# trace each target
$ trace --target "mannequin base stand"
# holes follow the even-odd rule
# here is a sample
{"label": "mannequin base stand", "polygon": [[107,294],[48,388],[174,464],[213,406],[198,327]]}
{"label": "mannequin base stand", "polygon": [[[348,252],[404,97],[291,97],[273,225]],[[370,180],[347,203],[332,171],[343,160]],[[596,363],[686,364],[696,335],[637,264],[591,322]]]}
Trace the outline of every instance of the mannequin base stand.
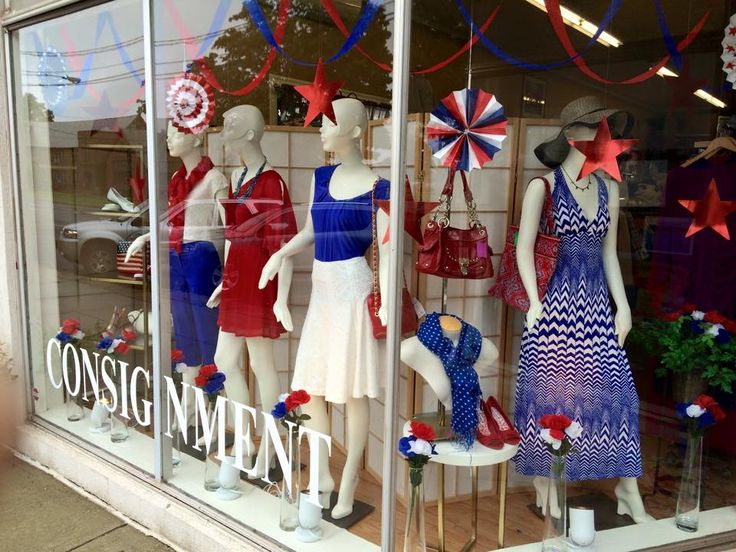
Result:
{"label": "mannequin base stand", "polygon": [[439,442],[436,447],[438,455],[431,457],[432,462],[439,464],[438,483],[438,543],[436,547],[428,547],[428,549],[445,552],[445,509],[444,472],[445,466],[471,467],[471,534],[469,539],[459,550],[468,551],[474,547],[477,541],[478,517],[478,466],[499,465],[499,477],[500,481],[499,496],[498,548],[503,547],[505,535],[505,515],[507,484],[507,462],[516,452],[519,446],[504,445],[503,449],[495,450],[483,446],[476,442],[469,451],[458,450],[453,442]]}

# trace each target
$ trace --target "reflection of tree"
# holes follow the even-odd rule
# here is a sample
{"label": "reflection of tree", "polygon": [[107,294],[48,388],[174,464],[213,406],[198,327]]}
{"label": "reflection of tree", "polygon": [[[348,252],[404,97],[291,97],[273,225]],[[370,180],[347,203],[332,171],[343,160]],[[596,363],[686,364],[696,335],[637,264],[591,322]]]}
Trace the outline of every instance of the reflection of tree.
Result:
{"label": "reflection of tree", "polygon": [[23,97],[27,103],[29,118],[30,121],[39,122],[43,121],[48,122],[54,122],[54,114],[52,110],[46,108],[46,104],[38,99],[33,93],[24,93]]}
{"label": "reflection of tree", "polygon": [[[269,47],[244,9],[230,18],[229,27],[214,43],[212,52],[205,59],[225,89],[230,90],[239,88],[250,82],[260,70],[269,51]],[[291,5],[283,43],[283,49],[301,60],[316,62],[320,56],[326,58],[337,52],[345,39],[323,10],[317,0],[294,0]],[[344,88],[354,93],[383,97],[388,101],[390,94],[390,75],[375,66],[356,52],[352,51],[325,67],[326,77],[331,80],[345,80]],[[315,68],[297,65],[284,56],[279,56],[274,62],[266,79],[249,95],[240,97],[217,93],[217,105],[214,124],[221,124],[223,112],[237,105],[252,104],[259,107],[268,121],[272,112],[274,116],[277,105],[271,106],[269,96],[269,78],[276,77],[312,82]],[[390,23],[382,10],[376,16],[360,43],[374,58],[390,63],[391,55],[387,47],[391,36]],[[338,8],[347,27],[352,28],[359,14],[358,10],[338,1]],[[271,27],[275,32],[278,0],[266,0],[262,6]],[[279,106],[281,121],[297,118],[283,113],[284,109],[299,110],[298,102],[289,102],[288,106]]]}

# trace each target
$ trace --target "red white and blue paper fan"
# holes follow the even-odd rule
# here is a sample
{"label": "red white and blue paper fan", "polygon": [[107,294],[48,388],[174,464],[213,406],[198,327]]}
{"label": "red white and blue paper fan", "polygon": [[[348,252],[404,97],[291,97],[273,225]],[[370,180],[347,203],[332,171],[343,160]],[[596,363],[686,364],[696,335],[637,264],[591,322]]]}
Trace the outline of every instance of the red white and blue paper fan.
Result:
{"label": "red white and blue paper fan", "polygon": [[167,92],[166,103],[167,109],[173,125],[180,131],[185,133],[198,134],[202,132],[207,128],[215,110],[215,100],[214,91],[202,76],[188,73],[177,78],[171,83]]}
{"label": "red white and blue paper fan", "polygon": [[434,157],[438,158],[443,166],[466,171],[483,167],[501,148],[506,135],[507,120],[505,116],[503,107],[491,93],[478,89],[468,88],[453,92],[444,98],[432,112],[427,129],[428,138]]}

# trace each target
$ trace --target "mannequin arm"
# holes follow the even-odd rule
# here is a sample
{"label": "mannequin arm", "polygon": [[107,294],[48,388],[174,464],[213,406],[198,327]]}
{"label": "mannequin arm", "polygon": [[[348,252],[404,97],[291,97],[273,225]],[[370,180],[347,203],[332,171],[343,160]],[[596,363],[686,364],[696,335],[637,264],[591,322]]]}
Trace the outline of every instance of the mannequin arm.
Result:
{"label": "mannequin arm", "polygon": [[483,337],[480,353],[474,367],[480,376],[487,376],[492,374],[490,369],[493,364],[499,357],[499,353],[497,348],[492,341]]}
{"label": "mannequin arm", "polygon": [[[314,231],[311,214],[312,202],[311,198],[304,227],[287,243],[278,251],[272,255],[263,268],[259,283],[259,289],[264,289],[268,283],[280,272],[283,260],[296,254],[305,249],[314,243]],[[314,176],[310,188],[310,198],[314,197]]]}
{"label": "mannequin arm", "polygon": [[603,249],[603,256],[604,268],[609,289],[617,308],[615,319],[615,329],[619,345],[623,345],[632,325],[630,308],[626,297],[622,274],[617,253],[617,237],[620,203],[618,186],[606,180],[608,188],[608,206],[610,217],[610,221],[607,234],[604,240]]}
{"label": "mannequin arm", "polygon": [[[379,208],[377,214],[377,218],[378,254],[378,276],[379,290],[381,297],[385,297],[388,290],[389,270],[389,242],[383,243],[381,236],[385,236],[389,223],[388,215],[383,210]],[[383,301],[378,313],[380,321],[384,327],[387,323],[387,311],[386,302]],[[402,281],[399,285],[403,285]]]}
{"label": "mannequin arm", "polygon": [[129,262],[132,256],[142,249],[146,243],[150,241],[150,233],[148,232],[136,238],[130,245],[126,254],[125,263]]}
{"label": "mannequin arm", "polygon": [[288,306],[288,300],[293,272],[293,260],[290,256],[283,259],[278,275],[278,282],[277,297],[273,307],[273,311],[277,321],[281,323],[284,328],[289,332],[293,331],[293,324],[290,312]]}
{"label": "mannequin arm", "polygon": [[[225,210],[220,201],[224,192],[226,196],[227,186],[215,193],[215,200],[217,211],[219,215],[219,219],[215,223],[225,225]],[[222,290],[222,281],[213,291],[206,304],[208,308],[217,308],[220,304],[220,297]],[[226,263],[230,247],[230,241],[225,239],[223,258],[223,268]]]}
{"label": "mannequin arm", "polygon": [[542,311],[542,306],[537,289],[536,272],[534,262],[534,248],[545,198],[545,189],[544,182],[540,179],[533,179],[528,186],[523,200],[519,234],[517,244],[517,262],[521,279],[530,301],[530,307],[526,317],[527,328],[532,330]]}

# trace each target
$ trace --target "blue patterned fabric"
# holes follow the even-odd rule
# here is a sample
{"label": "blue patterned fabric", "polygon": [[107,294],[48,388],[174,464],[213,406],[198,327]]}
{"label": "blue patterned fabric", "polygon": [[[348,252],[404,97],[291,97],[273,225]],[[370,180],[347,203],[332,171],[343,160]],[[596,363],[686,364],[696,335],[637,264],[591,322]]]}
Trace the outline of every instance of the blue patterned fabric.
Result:
{"label": "blue patterned fabric", "polygon": [[441,314],[435,312],[427,315],[416,334],[421,343],[441,360],[451,383],[452,414],[451,427],[459,444],[467,449],[471,447],[475,440],[478,421],[478,406],[482,395],[477,374],[473,366],[480,355],[482,340],[480,332],[475,328],[454,315],[450,315],[460,321],[462,325],[457,345],[444,335],[439,321]]}
{"label": "blue patterned fabric", "polygon": [[539,436],[538,419],[547,414],[563,414],[582,424],[583,434],[573,441],[579,453],[570,455],[566,463],[567,477],[571,480],[589,480],[619,477],[639,477],[642,473],[638,422],[639,401],[625,351],[617,344],[603,262],[603,241],[609,228],[608,195],[605,183],[597,177],[599,208],[594,219],[588,220],[575,200],[559,168],[555,172],[555,186],[553,192],[555,233],[561,240],[557,265],[543,300],[543,311],[532,332],[526,326],[523,332],[515,402],[515,425],[521,435],[521,445],[514,459],[517,471],[527,475],[549,476],[551,456]]}
{"label": "blue patterned fabric", "polygon": [[[332,176],[339,165],[321,167],[315,170],[314,181],[314,195],[311,213],[315,237],[315,259],[324,262],[340,261],[364,256],[372,241],[372,206],[371,191],[345,200],[335,199],[330,193],[329,186]],[[376,186],[376,200],[389,200],[390,182],[381,178]]]}

